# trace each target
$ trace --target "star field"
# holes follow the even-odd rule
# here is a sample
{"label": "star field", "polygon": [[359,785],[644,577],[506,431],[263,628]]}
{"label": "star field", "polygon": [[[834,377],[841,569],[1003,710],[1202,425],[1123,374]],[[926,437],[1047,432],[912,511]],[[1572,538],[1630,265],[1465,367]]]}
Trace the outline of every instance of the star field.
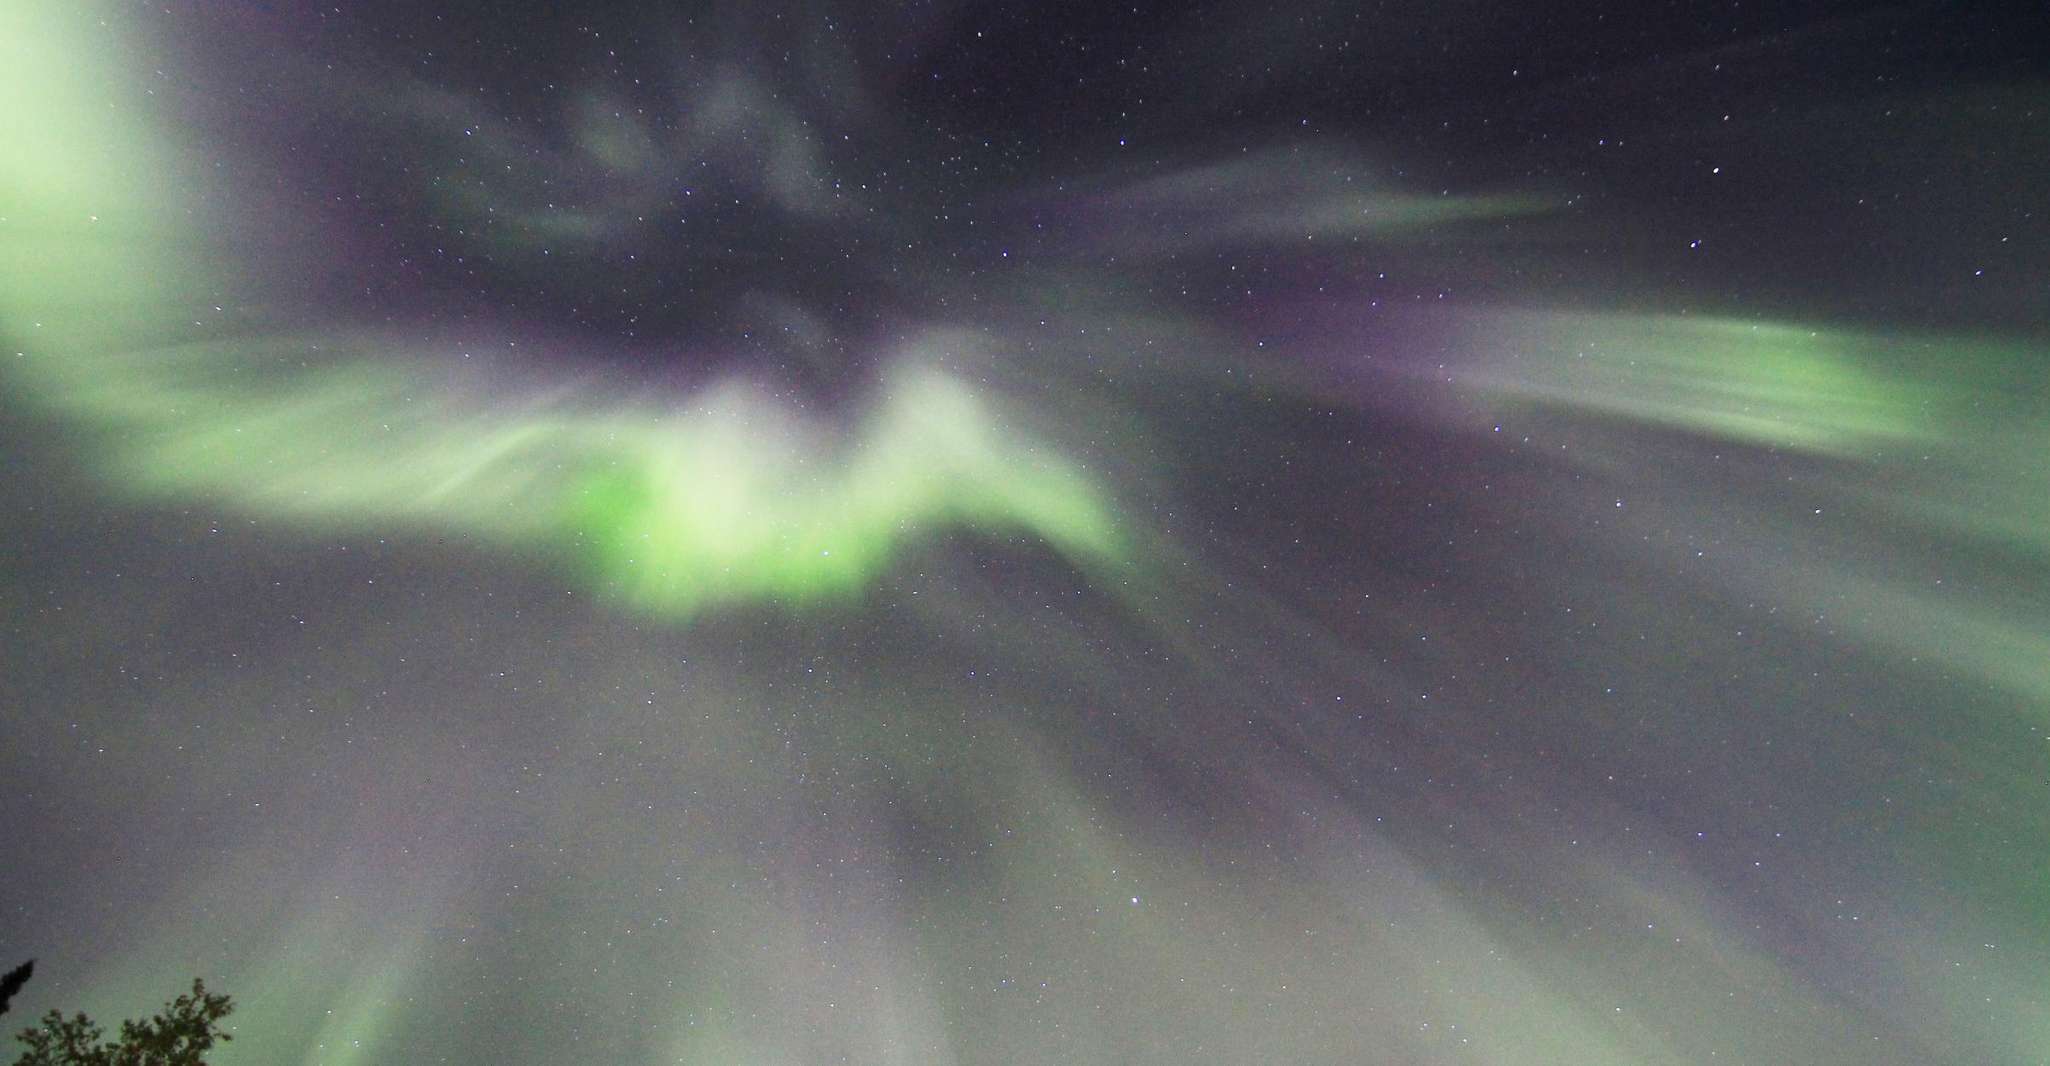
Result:
{"label": "star field", "polygon": [[139,1016],[198,976],[237,1003],[218,1064],[898,1063],[2027,1063],[2050,1055],[2050,379],[2050,222],[2041,204],[2050,86],[2026,12],[1927,5],[1455,5],[158,3],[21,0],[0,17],[0,839],[0,967],[39,960],[11,1015]]}

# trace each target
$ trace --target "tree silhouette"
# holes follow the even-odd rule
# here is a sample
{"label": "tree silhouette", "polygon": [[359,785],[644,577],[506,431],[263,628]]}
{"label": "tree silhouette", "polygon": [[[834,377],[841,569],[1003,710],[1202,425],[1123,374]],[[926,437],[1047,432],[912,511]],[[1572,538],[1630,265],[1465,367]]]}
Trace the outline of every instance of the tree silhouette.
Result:
{"label": "tree silhouette", "polygon": [[81,1012],[67,1019],[57,1009],[49,1012],[38,1029],[21,1030],[16,1039],[28,1047],[13,1066],[205,1066],[204,1055],[216,1045],[233,1039],[217,1023],[233,1010],[229,996],[207,994],[201,980],[194,979],[191,991],[167,1004],[164,1011],[145,1021],[123,1021],[117,1041],[102,1043],[102,1029]]}
{"label": "tree silhouette", "polygon": [[0,978],[0,1014],[6,1013],[12,998],[29,980],[33,973],[34,959],[30,959]]}

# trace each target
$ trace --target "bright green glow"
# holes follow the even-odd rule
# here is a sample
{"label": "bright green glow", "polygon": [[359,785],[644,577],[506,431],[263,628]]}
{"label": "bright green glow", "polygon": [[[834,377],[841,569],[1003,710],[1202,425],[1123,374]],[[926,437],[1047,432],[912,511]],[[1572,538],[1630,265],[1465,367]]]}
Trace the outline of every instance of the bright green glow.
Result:
{"label": "bright green glow", "polygon": [[513,546],[573,549],[599,586],[646,610],[683,614],[712,603],[770,599],[796,604],[855,594],[908,538],[949,527],[1023,531],[1080,561],[1108,562],[1119,555],[1115,522],[1102,494],[1080,469],[1006,428],[989,403],[959,381],[930,369],[902,368],[886,380],[864,424],[842,439],[757,391],[740,386],[711,390],[683,412],[590,403],[509,411],[498,405],[465,412],[462,392],[429,384],[424,373],[298,340],[201,344],[126,356],[63,359],[32,354],[17,371],[44,401],[108,432],[109,471],[137,494],[212,497],[247,511],[325,527],[363,527],[399,520]]}
{"label": "bright green glow", "polygon": [[[94,432],[108,477],[138,495],[211,498],[246,512],[320,528],[387,529],[395,522],[514,547],[569,553],[599,587],[647,610],[683,614],[711,604],[768,598],[795,604],[854,594],[910,539],[954,526],[1029,533],[1079,561],[1107,561],[1118,555],[1114,519],[1102,493],[1081,469],[1010,428],[993,403],[956,378],[911,365],[888,376],[863,424],[843,435],[756,391],[735,385],[695,397],[688,410],[592,399],[520,406],[486,396],[494,382],[462,389],[436,383],[425,363],[395,360],[390,343],[345,336],[217,339],[215,294],[232,286],[175,223],[191,216],[171,177],[174,154],[153,140],[146,91],[123,75],[121,43],[106,26],[63,4],[9,4],[0,13],[0,177],[0,326],[10,337],[9,387]],[[622,131],[590,119],[585,148],[613,167],[629,167],[636,150]]]}
{"label": "bright green glow", "polygon": [[0,4],[0,195],[0,329],[14,334],[38,322],[100,331],[122,324],[140,307],[157,307],[190,272],[179,262],[191,253],[165,191],[179,188],[173,156],[151,135],[148,90],[122,61],[131,53],[117,20],[93,20],[87,4]]}
{"label": "bright green glow", "polygon": [[763,431],[760,405],[738,396],[661,438],[647,440],[631,463],[600,470],[580,486],[573,513],[589,534],[602,574],[635,602],[655,609],[681,609],[701,601],[767,597],[797,602],[855,592],[885,563],[903,535],[953,523],[984,528],[1023,528],[1076,557],[1108,558],[1116,554],[1113,523],[1096,490],[1078,470],[1004,434],[975,395],[958,382],[927,371],[899,375],[859,444],[843,457],[820,456],[800,427]]}
{"label": "bright green glow", "polygon": [[1934,432],[1937,421],[1929,388],[1887,374],[1867,358],[1876,344],[1861,334],[1722,318],[1663,315],[1511,315],[1493,317],[1481,328],[1483,348],[1496,351],[1507,342],[1515,361],[1496,364],[1468,379],[1488,390],[1523,400],[1606,414],[1740,442],[1832,455],[1854,455],[1881,444],[1920,439]]}

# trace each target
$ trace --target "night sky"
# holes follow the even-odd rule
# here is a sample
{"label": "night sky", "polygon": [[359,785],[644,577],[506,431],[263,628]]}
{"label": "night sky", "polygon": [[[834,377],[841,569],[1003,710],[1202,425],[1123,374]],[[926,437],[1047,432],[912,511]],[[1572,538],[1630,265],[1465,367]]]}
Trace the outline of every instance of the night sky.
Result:
{"label": "night sky", "polygon": [[224,1066],[403,1064],[2050,1064],[2050,22],[2034,4],[1666,3],[586,3],[0,0],[0,966],[39,959],[7,1030],[58,1006],[109,1021],[146,1014],[198,977],[236,1001]]}

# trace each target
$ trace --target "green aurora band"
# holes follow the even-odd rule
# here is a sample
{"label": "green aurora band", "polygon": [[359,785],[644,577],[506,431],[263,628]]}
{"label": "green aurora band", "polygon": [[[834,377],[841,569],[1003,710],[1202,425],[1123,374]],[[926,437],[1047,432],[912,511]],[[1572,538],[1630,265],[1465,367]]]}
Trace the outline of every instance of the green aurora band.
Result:
{"label": "green aurora band", "polygon": [[[579,979],[534,994],[614,1003],[667,994],[648,1058],[764,1062],[805,1031],[830,1032],[881,1061],[950,1061],[948,1004],[1009,951],[1055,977],[1034,1002],[1076,1034],[1052,1048],[1026,1009],[991,1010],[977,1039],[1059,1061],[1136,1061],[1200,1026],[1218,1061],[1354,1061],[1361,1030],[1402,1049],[1417,1020],[1361,1006],[1425,999],[1455,1061],[1673,1063],[1716,1045],[1758,1061],[1836,1061],[1848,1012],[1894,1013],[1982,1061],[2037,1059],[2050,1043],[2032,954],[2047,938],[2038,810],[2014,801],[2042,787],[1976,737],[1987,778],[1958,785],[1959,803],[1893,838],[1929,876],[1901,888],[1889,863],[1827,873],[1853,898],[1867,873],[1921,919],[1893,940],[1831,926],[1901,983],[1847,1004],[1729,905],[1730,888],[1683,864],[1641,865],[1646,839],[1594,840],[1612,796],[1591,796],[1561,869],[1530,863],[1531,884],[1455,881],[1391,844],[1325,781],[1272,781],[1276,808],[1303,814],[1302,858],[1234,867],[1118,821],[1043,734],[996,714],[969,716],[984,694],[850,683],[814,727],[908,781],[937,825],[978,804],[1009,829],[983,853],[993,893],[919,898],[877,885],[899,911],[854,916],[774,899],[762,867],[789,780],[806,780],[775,701],[726,664],[686,674],[669,644],[654,639],[601,684],[563,693],[551,777],[488,793],[530,831],[518,844],[612,881],[475,901],[454,881],[510,847],[474,834],[433,802],[488,774],[481,745],[432,713],[391,716],[415,764],[379,763],[370,795],[335,798],[315,773],[282,774],[284,798],[330,815],[329,835],[237,841],[159,893],[132,952],[92,975],[92,1004],[142,1005],[194,965],[221,965],[236,980],[238,1039],[221,1061],[385,1062],[478,1050],[396,1045],[409,1011],[469,973],[443,934],[501,923],[524,929]],[[417,337],[211,325],[241,270],[200,239],[201,166],[172,143],[112,3],[23,0],[0,6],[0,377],[23,404],[65,420],[100,480],[136,502],[211,503],[309,531],[444,533],[551,560],[599,594],[668,621],[747,604],[823,605],[853,598],[920,539],[960,532],[1033,537],[1096,577],[1170,555],[1127,599],[1165,654],[1120,659],[1085,637],[990,609],[1005,643],[1115,710],[1127,689],[1160,689],[1232,721],[1279,706],[1274,735],[1338,766],[1308,709],[1388,661],[1249,582],[1222,594],[1224,568],[1152,531],[1091,467],[956,362],[975,341],[938,332],[910,340],[851,429],[823,423],[748,381],[727,381],[678,402],[591,387],[516,395]],[[1987,573],[2039,570],[2050,557],[2040,350],[2014,344],[1674,315],[1511,311],[1475,314],[1446,382],[1481,440],[1499,420],[1538,437],[1597,485],[1674,485],[1658,449],[1707,445],[1775,466],[1773,484],[1625,507],[1597,500],[1601,546],[1710,593],[1831,613],[1829,638],[1976,682],[2039,720],[2050,707],[2050,607],[2031,586],[1952,592],[1915,569],[1932,544],[1991,547]],[[586,937],[620,886],[673,885],[676,855],[694,857],[689,939]],[[193,776],[232,794],[243,767],[276,762],[325,770],[364,748],[272,750],[270,730],[228,727]],[[227,673],[190,702],[261,710],[321,700],[323,723],[363,709],[327,677],[310,699],[289,676]],[[1948,943],[1979,943],[1984,924],[2007,946],[1970,986],[1913,967]],[[1649,729],[1627,722],[1603,732],[1604,701],[1588,696],[1585,758],[1627,767]],[[762,816],[641,816],[640,800],[683,788]],[[1189,185],[1252,189],[1253,171],[1235,168],[1140,190],[1168,207],[1201,200]],[[818,818],[857,836],[900,812],[849,810],[811,774]],[[152,715],[88,708],[134,750],[168,746]],[[822,973],[891,1004],[850,1020],[809,990]],[[572,1034],[529,1020],[516,1052],[575,1062]],[[1227,363],[1225,342],[1179,319],[1192,376]],[[1252,206],[1230,239],[1275,240],[1305,220]],[[1202,720],[1131,702],[1148,727],[1197,747]],[[670,695],[639,719],[590,694],[627,686]],[[1702,700],[1681,723],[1714,741],[1743,721]],[[267,895],[277,855],[344,842]],[[1365,210],[1350,200],[1306,222],[1321,234],[1354,236]],[[181,787],[138,776],[105,805],[144,807]],[[627,136],[587,145],[609,167],[632,169],[644,148]],[[1219,651],[1233,646],[1312,670],[1278,680]],[[2028,868],[1959,887],[1979,853]],[[1670,660],[1645,655],[1637,690],[1678,684]],[[1732,528],[1699,558],[1672,530]],[[1474,216],[1422,201],[1405,205],[1418,225]],[[1813,517],[1856,514],[1857,553]],[[1667,604],[1625,588],[1610,597],[1668,622]],[[1801,822],[1738,807],[1734,830]],[[1108,1011],[1099,990],[1122,979],[1142,989]],[[1929,735],[1897,725],[1900,751],[1936,750]],[[1803,477],[1798,505],[1776,496],[1788,470]],[[1515,746],[1515,720],[1506,733],[1447,746]],[[1530,923],[1504,919],[1537,898],[1549,909]],[[671,760],[598,758],[671,746]],[[848,861],[841,884],[879,875]],[[208,908],[257,895],[229,918]],[[1495,1042],[1468,1056],[1465,1031]]]}
{"label": "green aurora band", "polygon": [[[135,496],[212,498],[247,512],[327,529],[392,523],[563,555],[598,589],[650,612],[683,616],[711,604],[769,600],[795,605],[856,594],[906,541],[950,528],[1025,532],[1082,564],[1113,565],[1122,551],[1106,493],[1077,465],[1007,424],[995,401],[931,364],[950,355],[937,337],[885,375],[872,409],[852,434],[838,432],[742,382],[712,387],[685,408],[612,399],[557,400],[512,414],[436,383],[428,361],[393,358],[394,342],[331,335],[213,338],[200,318],[235,268],[210,269],[193,236],[174,223],[191,211],[164,188],[178,161],[156,138],[107,28],[62,15],[64,5],[11,5],[0,28],[0,134],[12,148],[0,161],[0,261],[11,281],[0,294],[0,325],[17,341],[8,381],[19,391],[95,432],[107,476]],[[69,62],[79,55],[100,56],[102,67]]]}

